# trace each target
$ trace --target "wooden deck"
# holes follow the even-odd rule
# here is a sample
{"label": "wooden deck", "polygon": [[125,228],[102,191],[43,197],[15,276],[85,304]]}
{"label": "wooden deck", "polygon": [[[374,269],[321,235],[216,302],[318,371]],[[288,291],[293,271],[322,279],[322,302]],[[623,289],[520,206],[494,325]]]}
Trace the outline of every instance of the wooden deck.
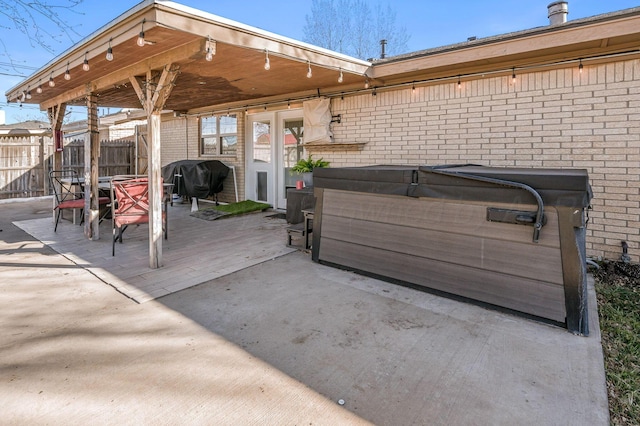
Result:
{"label": "wooden deck", "polygon": [[111,254],[111,220],[104,220],[100,226],[100,240],[90,241],[84,237],[82,227],[62,219],[57,233],[53,233],[53,220],[48,218],[14,222],[17,226],[90,272],[125,295],[140,303],[170,294],[289,253],[295,250],[287,246],[286,220],[268,217],[277,212],[269,211],[209,221],[190,216],[190,204],[175,204],[168,207],[169,221],[169,239],[163,241],[163,268],[150,269],[148,257],[148,226],[129,227],[124,234],[124,243],[116,243],[115,258]]}

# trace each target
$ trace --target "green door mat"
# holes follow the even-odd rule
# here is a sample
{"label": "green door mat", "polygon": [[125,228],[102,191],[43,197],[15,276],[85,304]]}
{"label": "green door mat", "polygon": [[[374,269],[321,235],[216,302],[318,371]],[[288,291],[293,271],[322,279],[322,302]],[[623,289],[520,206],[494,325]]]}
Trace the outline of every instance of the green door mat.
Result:
{"label": "green door mat", "polygon": [[256,202],[251,200],[247,200],[239,202],[223,205],[219,205],[212,207],[203,208],[191,213],[192,216],[206,220],[215,220],[220,218],[233,216],[265,210],[272,206],[269,204]]}

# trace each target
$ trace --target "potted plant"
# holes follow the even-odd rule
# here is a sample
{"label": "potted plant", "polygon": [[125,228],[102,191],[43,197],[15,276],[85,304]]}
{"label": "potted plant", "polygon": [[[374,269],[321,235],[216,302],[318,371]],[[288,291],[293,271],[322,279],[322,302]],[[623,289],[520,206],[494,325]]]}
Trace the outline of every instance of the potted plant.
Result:
{"label": "potted plant", "polygon": [[312,186],[313,180],[313,168],[319,168],[328,167],[330,163],[322,159],[314,160],[311,154],[305,159],[300,159],[291,169],[291,174],[296,173],[301,174],[304,182],[305,186]]}

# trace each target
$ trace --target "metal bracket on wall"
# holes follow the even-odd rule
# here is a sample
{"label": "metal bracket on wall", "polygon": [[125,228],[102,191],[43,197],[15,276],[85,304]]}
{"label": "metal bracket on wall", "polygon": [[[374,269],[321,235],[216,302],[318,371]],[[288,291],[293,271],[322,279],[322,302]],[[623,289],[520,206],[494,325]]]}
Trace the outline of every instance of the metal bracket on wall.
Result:
{"label": "metal bracket on wall", "polygon": [[333,123],[335,122],[339,124],[341,123],[341,114],[337,114],[339,115],[332,115],[331,123]]}

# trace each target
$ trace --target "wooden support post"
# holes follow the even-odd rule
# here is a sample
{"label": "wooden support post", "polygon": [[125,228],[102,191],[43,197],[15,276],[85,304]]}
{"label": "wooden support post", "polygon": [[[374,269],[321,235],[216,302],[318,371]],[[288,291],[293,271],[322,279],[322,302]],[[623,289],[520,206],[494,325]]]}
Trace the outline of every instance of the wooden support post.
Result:
{"label": "wooden support post", "polygon": [[85,202],[84,215],[85,213],[84,231],[86,237],[92,240],[99,240],[99,201],[98,178],[100,145],[99,136],[97,110],[97,96],[93,93],[87,94],[87,117],[88,131],[85,137],[84,162],[84,176],[85,184],[84,188]]}
{"label": "wooden support post", "polygon": [[[66,104],[62,103],[49,108],[47,111],[52,131],[52,137],[54,142],[53,165],[53,170],[62,170],[62,153],[63,141],[62,139],[58,140],[57,138],[62,138],[62,126],[66,108]],[[57,141],[60,146],[55,146]]]}
{"label": "wooden support post", "polygon": [[[54,145],[53,150],[53,155],[52,170],[62,170],[63,162],[62,163],[63,155],[62,149],[59,152],[58,148],[63,148],[62,130],[61,129],[66,108],[66,104],[62,103],[53,106],[47,109],[48,117],[51,125],[52,133],[52,137]],[[56,211],[54,210],[52,214],[52,217],[55,222]],[[53,208],[55,208],[56,201],[54,196],[53,203]],[[45,180],[48,180],[48,176],[45,176]]]}
{"label": "wooden support post", "polygon": [[160,135],[161,117],[160,112],[154,112],[148,118],[148,133],[150,136],[150,141],[148,153],[148,158],[149,200],[150,204],[149,213],[149,252],[150,256],[149,260],[151,268],[158,268],[162,266],[162,238],[163,234],[162,225],[162,202],[163,192],[161,174],[161,152]]}
{"label": "wooden support post", "polygon": [[132,75],[129,79],[140,100],[142,106],[147,114],[148,124],[148,164],[149,194],[149,264],[151,268],[158,268],[162,266],[162,238],[163,234],[162,205],[163,191],[161,175],[161,113],[170,94],[178,74],[178,68],[170,64],[159,71],[148,70],[144,79]]}

